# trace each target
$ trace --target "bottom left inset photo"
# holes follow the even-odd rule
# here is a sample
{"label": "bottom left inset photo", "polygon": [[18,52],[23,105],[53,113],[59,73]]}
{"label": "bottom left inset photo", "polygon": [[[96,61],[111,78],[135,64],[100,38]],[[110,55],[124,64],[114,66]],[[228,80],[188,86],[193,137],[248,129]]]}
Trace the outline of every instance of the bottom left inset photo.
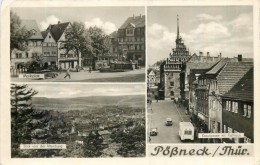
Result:
{"label": "bottom left inset photo", "polygon": [[145,130],[146,126],[145,109],[145,84],[47,84],[23,84],[17,83],[11,85],[10,93],[11,111],[11,154],[12,158],[45,158],[68,157],[80,158],[89,157],[145,157],[146,142]]}

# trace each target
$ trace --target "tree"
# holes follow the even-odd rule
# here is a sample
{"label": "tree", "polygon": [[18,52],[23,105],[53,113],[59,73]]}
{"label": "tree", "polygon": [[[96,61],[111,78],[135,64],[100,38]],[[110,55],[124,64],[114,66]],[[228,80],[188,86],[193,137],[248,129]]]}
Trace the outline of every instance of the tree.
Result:
{"label": "tree", "polygon": [[97,56],[101,55],[105,55],[109,53],[110,47],[110,41],[109,36],[105,34],[105,33],[102,29],[95,26],[93,27],[89,27],[88,31],[92,41],[91,43],[93,50],[93,56],[97,57]]}
{"label": "tree", "polygon": [[27,61],[26,68],[29,70],[27,70],[30,74],[32,71],[32,73],[36,71],[40,70],[43,65],[44,58],[42,54],[37,53],[36,56],[34,53],[32,57],[32,58],[28,63]]}
{"label": "tree", "polygon": [[66,40],[61,42],[63,43],[63,47],[60,48],[66,50],[66,54],[72,51],[76,53],[78,58],[78,63],[79,65],[79,61],[80,53],[83,59],[91,54],[92,54],[91,39],[86,29],[84,23],[74,22],[66,29],[65,34],[65,36]]}
{"label": "tree", "polygon": [[85,138],[83,142],[84,146],[83,151],[84,149],[84,156],[89,157],[98,157],[102,155],[102,152],[104,148],[102,144],[103,142],[103,137],[97,132],[99,131],[91,131],[87,137]]}
{"label": "tree", "polygon": [[33,109],[32,104],[32,97],[38,93],[38,92],[32,89],[29,89],[27,85],[11,84],[11,92],[10,90],[11,98],[11,135],[12,153],[12,157],[29,157],[38,153],[34,151],[23,151],[19,149],[19,145],[22,144],[38,143],[43,140],[46,139],[47,133],[46,129],[43,128],[47,127],[49,118],[47,111],[37,111]]}
{"label": "tree", "polygon": [[111,134],[111,139],[113,139],[113,141],[117,143],[121,143],[121,145],[117,151],[118,154],[123,156],[124,157],[132,157],[143,156],[145,153],[145,127],[141,125],[139,125],[131,129],[127,129],[118,131]]}
{"label": "tree", "polygon": [[15,49],[21,50],[22,51],[27,49],[27,42],[29,39],[31,35],[31,34],[27,29],[26,31],[25,27],[21,27],[21,21],[19,17],[15,12],[14,14],[11,10],[10,15],[10,52],[13,53],[11,52]]}

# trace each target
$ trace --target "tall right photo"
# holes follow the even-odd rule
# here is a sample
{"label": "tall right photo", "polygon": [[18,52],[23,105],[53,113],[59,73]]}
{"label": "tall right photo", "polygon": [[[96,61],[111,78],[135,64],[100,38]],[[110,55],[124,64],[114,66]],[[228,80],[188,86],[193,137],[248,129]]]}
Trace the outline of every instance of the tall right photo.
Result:
{"label": "tall right photo", "polygon": [[254,56],[253,23],[253,10],[252,6],[149,6],[147,9],[147,126],[147,143],[254,143]]}

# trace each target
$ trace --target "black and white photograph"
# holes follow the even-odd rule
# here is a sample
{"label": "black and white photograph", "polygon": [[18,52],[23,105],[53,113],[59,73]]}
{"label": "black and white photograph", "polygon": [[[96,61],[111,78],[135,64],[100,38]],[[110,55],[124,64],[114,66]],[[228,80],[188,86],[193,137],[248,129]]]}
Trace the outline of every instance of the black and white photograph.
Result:
{"label": "black and white photograph", "polygon": [[170,7],[162,6],[149,6],[147,9],[147,44],[147,57],[148,61],[147,76],[147,115],[148,125],[147,134],[149,143],[254,143],[254,70],[253,59],[254,55],[253,38],[253,10],[252,6],[177,6]]}
{"label": "black and white photograph", "polygon": [[18,8],[12,7],[10,13],[10,71],[11,81],[16,82],[79,82],[145,82],[145,69],[146,63],[145,50],[145,20],[144,7],[56,7],[46,8],[36,7],[38,8],[28,7]]}
{"label": "black and white photograph", "polygon": [[[11,108],[11,154],[12,158],[56,158],[60,157],[83,158],[112,157],[144,157],[146,148],[145,139],[145,89],[144,85],[124,84],[113,85],[93,84],[61,84],[57,85],[47,84],[11,84],[10,96]],[[62,145],[66,147],[57,148]]]}

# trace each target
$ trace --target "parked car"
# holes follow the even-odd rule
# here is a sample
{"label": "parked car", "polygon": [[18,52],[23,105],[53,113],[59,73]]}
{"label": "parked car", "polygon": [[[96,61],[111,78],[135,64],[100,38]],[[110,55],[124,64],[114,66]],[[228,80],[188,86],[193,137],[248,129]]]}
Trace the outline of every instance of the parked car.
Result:
{"label": "parked car", "polygon": [[58,76],[58,74],[54,72],[53,72],[50,70],[44,69],[46,70],[41,70],[40,73],[44,74],[44,75],[45,80],[47,78],[56,78],[54,77]]}
{"label": "parked car", "polygon": [[173,125],[172,118],[167,118],[165,124],[167,126],[172,126]]}
{"label": "parked car", "polygon": [[151,128],[150,131],[150,136],[157,136],[158,135],[158,131],[157,128]]}

